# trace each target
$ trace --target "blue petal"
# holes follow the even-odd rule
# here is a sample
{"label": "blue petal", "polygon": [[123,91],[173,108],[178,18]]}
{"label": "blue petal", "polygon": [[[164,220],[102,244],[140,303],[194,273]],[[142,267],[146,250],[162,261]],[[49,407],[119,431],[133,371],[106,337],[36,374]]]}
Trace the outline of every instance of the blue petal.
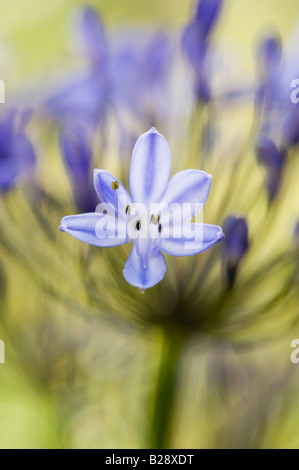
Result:
{"label": "blue petal", "polygon": [[154,255],[150,254],[147,259],[147,264],[145,267],[143,260],[138,254],[134,243],[132,250],[126,263],[123,272],[126,281],[132,285],[141,289],[146,289],[152,287],[158,283],[162,280],[165,274],[166,270],[166,266],[165,261],[163,256],[160,252]]}
{"label": "blue petal", "polygon": [[[31,143],[24,134],[21,133],[14,136],[10,136],[6,142],[1,142],[0,146],[0,191],[5,191],[15,184],[17,179],[21,179],[24,177],[31,177],[36,161],[35,151]],[[1,148],[2,144],[3,148]]]}
{"label": "blue petal", "polygon": [[104,29],[99,15],[97,11],[92,7],[85,7],[82,12],[81,19],[81,31],[83,35],[83,39],[86,47],[86,55],[90,57],[91,64],[95,68],[100,69],[101,73],[103,73],[103,68],[108,64],[106,64],[108,57],[108,48],[107,41]]}
{"label": "blue petal", "polygon": [[216,23],[222,7],[223,0],[201,0],[197,7],[195,18],[188,24],[183,33],[182,40],[182,46],[183,50],[193,65],[198,65],[202,63],[203,53],[208,43],[208,37]]}
{"label": "blue petal", "polygon": [[134,202],[143,203],[152,203],[159,202],[166,188],[170,176],[171,160],[170,150],[168,144],[163,136],[157,132],[156,128],[151,128],[148,132],[141,135],[135,145],[132,157],[129,176],[130,190],[131,195]]}
{"label": "blue petal", "polygon": [[92,134],[89,127],[83,122],[79,120],[73,120],[66,125],[60,135],[60,144],[64,161],[68,169],[71,173],[72,178],[76,181],[81,179],[82,177],[87,179],[89,175],[92,159]]}
{"label": "blue petal", "polygon": [[163,34],[148,35],[143,31],[135,30],[137,31],[130,31],[129,34],[121,34],[119,46],[113,55],[110,66],[114,102],[120,111],[132,113],[133,118],[148,124],[161,121],[161,113],[165,114],[166,106],[162,106],[161,110],[161,96],[163,96],[168,88],[169,79],[171,71],[172,55],[171,44],[167,37]]}
{"label": "blue petal", "polygon": [[198,25],[200,37],[205,40],[210,33],[212,29],[217,21],[223,5],[223,0],[200,0],[197,7],[195,20]]}
{"label": "blue petal", "polygon": [[[109,247],[116,246],[127,243],[126,230],[126,223],[124,219],[118,219],[111,215],[107,214],[86,213],[86,214],[77,215],[64,217],[61,222],[60,230],[71,235],[77,239],[89,244],[102,247]],[[106,220],[107,224],[103,225]]]}
{"label": "blue petal", "polygon": [[190,204],[191,214],[190,221],[199,211],[197,208],[199,204],[203,205],[206,203],[210,189],[212,180],[212,176],[200,170],[193,170],[191,169],[182,171],[173,176],[169,183],[166,191],[163,197],[163,203],[165,203],[169,206],[172,204],[177,204],[181,205],[186,204]]}
{"label": "blue petal", "polygon": [[31,143],[25,134],[20,133],[14,137],[14,140],[12,144],[11,153],[12,158],[18,159],[18,172],[25,174],[31,174],[36,162],[36,158],[34,149]]}
{"label": "blue petal", "polygon": [[204,59],[207,51],[207,44],[203,40],[200,34],[200,31],[196,22],[193,22],[186,27],[183,33],[181,43],[183,52],[190,62],[193,67],[197,67],[202,65]]}
{"label": "blue petal", "polygon": [[[197,254],[206,250],[225,237],[222,230],[219,226],[204,224],[196,224],[192,223],[190,224],[185,224],[184,236],[177,238],[163,238],[161,244],[161,251],[169,255],[183,257]],[[199,240],[196,239],[195,234],[196,228],[201,235]]]}
{"label": "blue petal", "polygon": [[45,112],[50,114],[53,117],[60,120],[77,117],[82,119],[95,126],[98,122],[102,125],[105,122],[107,110],[107,103],[109,92],[108,85],[104,76],[99,76],[95,74],[71,74],[73,75],[59,81],[55,86],[53,90],[49,95],[45,102],[44,107]]}
{"label": "blue petal", "polygon": [[[99,198],[102,203],[106,203],[113,207],[116,215],[121,217],[126,215],[126,206],[132,203],[130,196],[127,191],[121,183],[110,173],[108,171],[95,169],[94,172],[94,186]],[[115,189],[115,183],[119,186]]]}

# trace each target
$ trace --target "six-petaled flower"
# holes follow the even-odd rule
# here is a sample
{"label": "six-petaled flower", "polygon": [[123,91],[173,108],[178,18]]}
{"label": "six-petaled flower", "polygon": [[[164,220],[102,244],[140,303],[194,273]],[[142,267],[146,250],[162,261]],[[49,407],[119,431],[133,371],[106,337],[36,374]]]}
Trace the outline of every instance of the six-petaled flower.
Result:
{"label": "six-petaled flower", "polygon": [[[132,249],[123,271],[125,279],[131,284],[142,289],[150,288],[162,280],[167,270],[163,253],[175,256],[187,256],[197,254],[209,248],[224,237],[221,227],[191,221],[207,200],[212,180],[212,176],[200,170],[187,170],[179,172],[169,180],[171,168],[171,158],[169,146],[165,139],[154,127],[147,132],[141,135],[134,148],[131,163],[129,176],[130,194],[116,178],[106,170],[94,170],[94,186],[103,207],[107,209],[99,212],[63,217],[60,229],[80,240],[96,246],[105,247],[116,246],[133,241]],[[185,205],[190,210],[184,211]]]}

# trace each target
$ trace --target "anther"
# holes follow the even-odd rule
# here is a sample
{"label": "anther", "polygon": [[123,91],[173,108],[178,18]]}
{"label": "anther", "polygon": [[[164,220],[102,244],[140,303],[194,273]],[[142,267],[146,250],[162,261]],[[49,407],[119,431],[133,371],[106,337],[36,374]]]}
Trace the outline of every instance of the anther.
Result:
{"label": "anther", "polygon": [[119,183],[116,181],[112,182],[111,185],[113,190],[117,190],[119,187]]}
{"label": "anther", "polygon": [[126,205],[125,212],[128,216],[129,215],[131,214],[131,206],[130,205]]}
{"label": "anther", "polygon": [[154,224],[155,225],[157,225],[160,221],[160,215],[156,214],[152,214],[151,217],[150,222]]}
{"label": "anther", "polygon": [[158,228],[159,233],[163,232],[162,231],[162,225],[160,222]]}
{"label": "anther", "polygon": [[141,227],[141,222],[139,219],[136,224],[136,230],[139,231],[140,231]]}

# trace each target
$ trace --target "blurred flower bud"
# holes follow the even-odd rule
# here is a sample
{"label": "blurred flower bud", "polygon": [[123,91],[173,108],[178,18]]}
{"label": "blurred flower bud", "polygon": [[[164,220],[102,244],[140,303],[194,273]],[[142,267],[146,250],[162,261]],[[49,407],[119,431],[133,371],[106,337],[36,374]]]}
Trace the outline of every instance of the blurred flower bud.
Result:
{"label": "blurred flower bud", "polygon": [[107,66],[108,58],[109,57],[107,40],[104,28],[99,14],[95,8],[88,6],[89,7],[84,7],[80,13],[79,24],[79,33],[81,33],[86,56],[89,57],[91,66],[95,71],[100,69],[102,73]]}
{"label": "blurred flower bud", "polygon": [[249,246],[248,233],[248,227],[245,218],[233,216],[228,216],[223,223],[223,229],[225,236],[221,246],[222,264],[223,273],[227,284],[230,289],[234,284],[235,283],[237,271],[240,263],[247,251]]}
{"label": "blurred flower bud", "polygon": [[92,131],[82,122],[76,120],[68,124],[63,130],[60,137],[60,145],[64,162],[70,179],[75,203],[79,211],[88,212],[93,212],[99,202],[95,195],[92,180]]}
{"label": "blurred flower bud", "polygon": [[[274,33],[263,37],[260,41],[258,45],[257,52],[257,57],[258,67],[262,77],[272,77],[278,70],[280,66],[282,57],[282,44],[280,36]],[[276,75],[272,78],[277,79]]]}
{"label": "blurred flower bud", "polygon": [[265,167],[266,173],[265,183],[269,198],[270,203],[274,199],[279,189],[281,181],[284,166],[285,156],[283,151],[279,151],[275,143],[269,138],[263,135],[261,135],[258,139],[256,146],[256,150],[258,162]]}
{"label": "blurred flower bud", "polygon": [[194,18],[192,20],[185,29],[182,36],[182,49],[187,58],[192,66],[195,77],[195,93],[198,99],[207,102],[210,98],[210,92],[208,68],[208,60],[207,60],[209,49],[209,36],[216,23],[221,11],[223,0],[201,0],[198,4]]}
{"label": "blurred flower bud", "polygon": [[200,0],[197,5],[195,16],[195,22],[197,27],[197,31],[198,39],[203,42],[207,40],[208,36],[211,32],[217,21],[223,5],[223,0]]}

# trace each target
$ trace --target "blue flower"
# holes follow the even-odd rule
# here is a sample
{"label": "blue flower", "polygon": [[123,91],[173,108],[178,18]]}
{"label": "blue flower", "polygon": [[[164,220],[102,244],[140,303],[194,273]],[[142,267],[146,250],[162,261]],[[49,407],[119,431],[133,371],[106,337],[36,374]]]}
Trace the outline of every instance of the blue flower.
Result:
{"label": "blue flower", "polygon": [[211,98],[210,81],[209,64],[210,36],[213,29],[216,24],[222,8],[223,0],[200,0],[197,6],[195,17],[185,29],[182,36],[182,48],[193,69],[195,86],[195,95],[199,101],[208,102]]}
{"label": "blue flower", "polygon": [[5,192],[13,187],[21,179],[32,174],[36,162],[35,153],[32,145],[23,130],[22,116],[18,115],[16,111],[10,111],[0,118],[0,193]]}
{"label": "blue flower", "polygon": [[79,50],[87,61],[87,69],[82,72],[74,72],[59,81],[53,88],[45,102],[44,111],[59,121],[64,121],[75,116],[88,122],[92,126],[105,126],[108,111],[112,109],[121,128],[128,114],[139,124],[141,120],[149,125],[158,122],[168,109],[165,104],[165,95],[169,89],[168,77],[170,77],[171,51],[169,42],[164,34],[155,34],[145,31],[130,31],[128,35],[123,31],[118,31],[113,41],[108,40],[103,24],[97,10],[92,7],[85,7],[80,10],[77,33],[81,40],[83,47]]}
{"label": "blue flower", "polygon": [[108,107],[111,99],[110,66],[109,61],[110,59],[108,45],[104,28],[100,18],[95,9],[91,7],[85,7],[80,10],[78,17],[77,32],[82,42],[84,56],[87,60],[87,70],[83,72],[76,71],[60,79],[55,83],[44,104],[44,110],[59,121],[64,121],[75,116],[86,121],[92,126],[103,125],[106,119]]}
{"label": "blue flower", "polygon": [[226,218],[223,224],[223,228],[225,236],[224,242],[222,245],[222,264],[224,273],[228,286],[231,287],[234,285],[238,268],[249,247],[248,230],[246,219],[242,217],[237,217],[232,215]]}
{"label": "blue flower", "polygon": [[133,241],[133,246],[123,272],[126,280],[131,284],[142,289],[150,288],[162,280],[167,270],[163,253],[175,256],[187,256],[197,254],[209,248],[223,238],[222,228],[214,225],[190,222],[206,202],[211,184],[211,175],[199,170],[187,170],[179,172],[170,181],[171,159],[169,146],[165,138],[153,128],[141,135],[134,147],[129,174],[130,195],[118,180],[105,170],[94,170],[94,186],[102,204],[99,212],[63,217],[60,229],[82,241],[99,247],[112,247]]}

